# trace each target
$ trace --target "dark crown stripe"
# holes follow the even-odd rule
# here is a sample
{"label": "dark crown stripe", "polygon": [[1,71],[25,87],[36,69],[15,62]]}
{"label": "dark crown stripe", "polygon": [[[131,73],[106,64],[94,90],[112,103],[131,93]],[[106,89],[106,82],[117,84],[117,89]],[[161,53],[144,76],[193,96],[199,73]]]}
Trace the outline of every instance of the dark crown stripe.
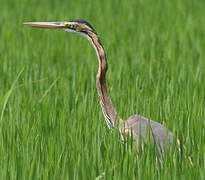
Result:
{"label": "dark crown stripe", "polygon": [[90,28],[91,28],[94,33],[97,34],[94,28],[86,21],[81,19],[76,19],[78,20],[73,20],[68,22],[74,22],[81,23],[86,25]]}

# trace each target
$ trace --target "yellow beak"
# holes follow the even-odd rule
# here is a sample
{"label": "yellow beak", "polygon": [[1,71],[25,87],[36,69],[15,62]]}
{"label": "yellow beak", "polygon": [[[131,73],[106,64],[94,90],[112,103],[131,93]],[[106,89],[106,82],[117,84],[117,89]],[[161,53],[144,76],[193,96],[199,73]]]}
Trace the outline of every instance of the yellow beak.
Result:
{"label": "yellow beak", "polygon": [[39,28],[54,29],[59,30],[63,29],[62,30],[67,27],[68,27],[69,23],[70,22],[27,22],[22,24],[34,27]]}

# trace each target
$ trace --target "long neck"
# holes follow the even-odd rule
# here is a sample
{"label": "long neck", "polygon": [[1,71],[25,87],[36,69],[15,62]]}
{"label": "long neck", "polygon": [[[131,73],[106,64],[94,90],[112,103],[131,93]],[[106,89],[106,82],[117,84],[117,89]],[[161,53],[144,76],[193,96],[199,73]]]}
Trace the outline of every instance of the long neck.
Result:
{"label": "long neck", "polygon": [[89,38],[88,38],[91,42],[96,52],[98,58],[99,66],[97,75],[96,80],[97,89],[99,97],[102,110],[103,114],[107,124],[110,129],[113,129],[115,123],[116,115],[117,114],[115,109],[110,98],[108,94],[106,83],[106,72],[108,67],[106,57],[106,55],[103,47],[98,36],[94,33],[88,33]]}

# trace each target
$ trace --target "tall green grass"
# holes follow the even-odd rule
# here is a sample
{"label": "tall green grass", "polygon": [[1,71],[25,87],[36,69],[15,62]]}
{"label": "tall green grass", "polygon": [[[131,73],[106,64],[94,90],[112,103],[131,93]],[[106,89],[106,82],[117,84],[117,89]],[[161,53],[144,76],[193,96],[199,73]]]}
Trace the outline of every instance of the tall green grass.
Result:
{"label": "tall green grass", "polygon": [[[0,7],[0,125],[0,179],[186,179],[205,179],[205,173],[205,20],[205,2],[201,0],[196,1],[176,0],[161,0],[114,1],[94,1],[90,2],[74,1],[50,1],[44,0],[38,1],[30,0],[8,1],[2,0]],[[151,146],[146,147],[144,151],[137,153],[131,142],[127,147],[120,142],[120,137],[117,131],[110,132],[105,123],[99,104],[95,84],[95,79],[98,65],[95,53],[93,49],[86,39],[73,34],[24,27],[22,23],[28,21],[59,21],[79,19],[87,19],[95,28],[99,35],[107,53],[109,67],[107,76],[109,92],[118,113],[124,120],[133,114],[139,114],[166,125],[181,142],[181,156],[178,155],[177,149],[167,152],[161,165],[156,160],[156,154]]]}

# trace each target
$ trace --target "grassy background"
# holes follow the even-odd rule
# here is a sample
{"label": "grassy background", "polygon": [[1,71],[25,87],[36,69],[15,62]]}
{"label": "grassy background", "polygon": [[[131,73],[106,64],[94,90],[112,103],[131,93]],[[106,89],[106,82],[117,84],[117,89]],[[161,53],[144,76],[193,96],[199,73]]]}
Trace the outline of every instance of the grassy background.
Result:
{"label": "grassy background", "polygon": [[[78,0],[72,1],[56,1],[52,0],[30,1],[21,0],[15,1],[1,0],[0,11],[0,167],[0,179],[129,179],[205,179],[205,20],[205,0],[190,1],[182,0],[159,0],[115,1],[103,1],[83,2]],[[167,126],[181,141],[181,148],[182,154],[179,158],[176,148],[166,154],[162,167],[156,163],[156,154],[151,147],[147,147],[144,152],[136,154],[136,150],[129,145],[126,149],[120,142],[119,134],[115,130],[112,134],[106,126],[99,104],[95,84],[95,79],[98,65],[95,53],[93,49],[86,39],[73,34],[28,28],[21,24],[27,21],[59,21],[78,19],[87,19],[95,28],[99,35],[107,53],[109,68],[107,76],[109,92],[118,113],[124,120],[133,114],[139,114],[157,121]]]}

